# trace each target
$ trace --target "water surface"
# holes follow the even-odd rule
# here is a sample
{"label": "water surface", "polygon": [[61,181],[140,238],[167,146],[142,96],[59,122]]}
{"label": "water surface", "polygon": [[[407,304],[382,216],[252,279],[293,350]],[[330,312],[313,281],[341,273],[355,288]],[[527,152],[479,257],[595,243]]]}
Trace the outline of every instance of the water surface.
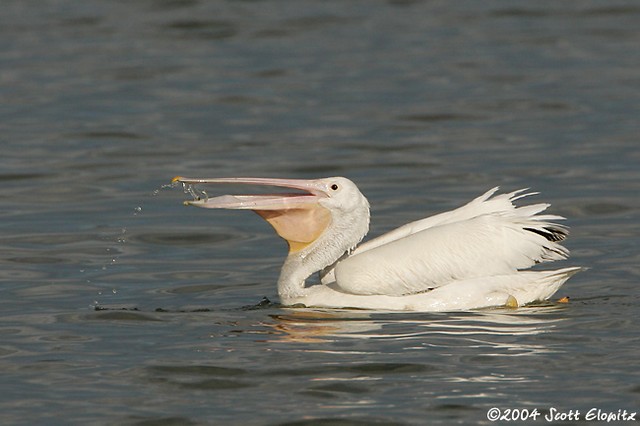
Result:
{"label": "water surface", "polygon": [[[0,12],[0,365],[0,423],[5,424],[310,424],[486,424],[490,407],[548,410],[639,410],[640,386],[637,370],[639,283],[640,97],[640,7],[632,1],[535,2],[305,1],[19,1],[9,0]],[[572,278],[557,296],[571,296],[570,304],[548,303],[533,307],[444,314],[284,309],[278,305],[275,284],[286,249],[267,225],[250,213],[184,209],[180,189],[161,189],[174,175],[312,177],[343,175],[355,180],[372,204],[372,235],[461,204],[498,184],[506,191],[528,186],[543,194],[535,199],[553,203],[552,212],[569,217],[571,259],[563,265],[582,265],[591,269]]]}

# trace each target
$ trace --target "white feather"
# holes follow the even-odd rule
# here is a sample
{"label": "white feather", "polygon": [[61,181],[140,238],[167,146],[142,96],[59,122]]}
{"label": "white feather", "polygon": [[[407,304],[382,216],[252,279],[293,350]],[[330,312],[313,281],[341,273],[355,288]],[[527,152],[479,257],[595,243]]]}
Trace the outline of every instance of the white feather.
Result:
{"label": "white feather", "polygon": [[304,296],[282,300],[289,305],[302,304],[306,306],[333,308],[337,307],[400,311],[418,311],[427,312],[465,310],[499,306],[504,306],[511,297],[515,298],[519,306],[550,298],[571,276],[583,269],[579,267],[572,267],[553,271],[528,271],[490,277],[481,277],[459,281],[425,293],[401,296],[378,295],[374,296],[354,295],[337,290],[331,285],[318,285],[310,287]]}
{"label": "white feather", "polygon": [[[403,294],[421,291],[448,283],[452,280],[478,276],[502,274],[529,267],[536,263],[567,258],[568,250],[556,242],[550,242],[543,236],[549,227],[558,233],[560,241],[567,235],[566,228],[549,221],[565,219],[554,215],[538,216],[550,204],[539,204],[517,207],[512,202],[536,193],[523,193],[526,189],[491,197],[498,191],[495,187],[460,208],[410,223],[360,245],[349,258],[338,261],[341,279],[336,277],[336,265],[323,272],[321,280],[325,284],[339,280],[339,286],[345,290],[358,294]],[[379,279],[369,279],[379,273]]]}
{"label": "white feather", "polygon": [[[570,253],[560,244],[568,234],[566,227],[556,224],[563,217],[543,213],[550,205],[541,203],[517,207],[513,202],[534,194],[522,190],[496,195],[498,188],[493,188],[460,208],[410,223],[356,247],[369,230],[369,204],[353,182],[344,178],[335,177],[308,181],[281,179],[255,178],[173,179],[185,183],[226,183],[280,186],[308,191],[304,194],[217,197],[188,203],[199,207],[241,209],[275,212],[283,222],[289,213],[312,205],[330,213],[330,220],[319,228],[308,222],[295,222],[295,227],[279,234],[297,239],[296,229],[321,229],[320,234],[307,244],[299,244],[304,238],[293,241],[278,280],[278,292],[283,304],[338,308],[347,307],[370,309],[432,311],[471,309],[517,303],[521,305],[551,297],[566,280],[583,268],[573,267],[550,271],[523,271],[535,264],[565,259]],[[321,284],[306,286],[306,280],[316,271],[321,271]]]}

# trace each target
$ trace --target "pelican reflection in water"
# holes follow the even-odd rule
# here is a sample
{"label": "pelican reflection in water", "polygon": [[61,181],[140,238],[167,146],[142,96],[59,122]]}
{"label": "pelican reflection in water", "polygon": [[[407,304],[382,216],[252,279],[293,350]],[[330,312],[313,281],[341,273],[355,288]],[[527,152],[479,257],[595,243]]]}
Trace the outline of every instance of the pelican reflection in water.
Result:
{"label": "pelican reflection in water", "polygon": [[[569,251],[560,244],[568,235],[567,228],[554,222],[563,217],[543,213],[550,205],[542,203],[516,207],[514,201],[530,195],[523,190],[497,195],[498,188],[493,188],[460,208],[410,223],[381,236],[359,245],[369,229],[369,203],[353,182],[343,177],[308,180],[264,178],[193,178],[177,177],[172,180],[186,185],[205,184],[240,184],[278,187],[297,190],[293,193],[263,195],[230,195],[192,200],[184,203],[201,208],[251,210],[265,219],[288,244],[289,251],[278,280],[278,293],[282,304],[315,307],[415,311],[441,311],[464,310],[504,305],[516,307],[551,297],[581,267],[570,267],[554,270],[526,270],[536,264],[566,259]],[[307,278],[320,271],[320,283],[307,285]]]}
{"label": "pelican reflection in water", "polygon": [[[563,307],[559,304],[544,306],[533,306],[526,310],[515,310],[500,308],[469,312],[449,313],[445,315],[440,313],[406,313],[398,318],[398,314],[380,313],[364,310],[334,310],[322,309],[290,310],[286,312],[270,315],[272,321],[264,321],[259,326],[269,329],[270,340],[288,342],[323,343],[348,339],[389,341],[404,340],[407,346],[416,348],[439,347],[461,350],[458,355],[471,348],[483,348],[483,355],[531,355],[562,351],[563,349],[535,336],[553,332],[565,319],[562,313]],[[308,350],[320,352],[331,352],[339,349],[321,345]],[[514,336],[529,336],[525,339],[514,339]]]}

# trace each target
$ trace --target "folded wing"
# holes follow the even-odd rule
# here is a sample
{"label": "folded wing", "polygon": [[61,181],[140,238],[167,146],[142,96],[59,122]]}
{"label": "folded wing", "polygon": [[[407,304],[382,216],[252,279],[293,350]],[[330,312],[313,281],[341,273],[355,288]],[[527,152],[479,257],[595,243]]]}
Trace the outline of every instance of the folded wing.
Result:
{"label": "folded wing", "polygon": [[538,204],[520,207],[513,206],[513,200],[532,194],[520,195],[522,190],[490,198],[498,188],[494,188],[461,208],[411,223],[362,245],[349,257],[338,262],[328,276],[340,290],[353,294],[371,295],[375,294],[402,295],[419,293],[456,281],[473,278],[508,274],[542,262],[565,259],[569,253],[560,243],[568,235],[567,228],[550,221],[563,219],[559,216],[539,214],[547,208],[549,204]]}

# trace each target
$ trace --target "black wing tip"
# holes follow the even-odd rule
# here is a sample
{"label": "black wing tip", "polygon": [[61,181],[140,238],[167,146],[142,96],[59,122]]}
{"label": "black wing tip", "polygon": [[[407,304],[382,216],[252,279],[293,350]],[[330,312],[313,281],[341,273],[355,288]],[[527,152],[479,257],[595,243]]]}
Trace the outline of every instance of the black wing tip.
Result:
{"label": "black wing tip", "polygon": [[555,243],[560,242],[565,240],[569,234],[568,229],[559,225],[547,225],[540,228],[533,228],[525,227],[524,230],[537,234],[543,237],[547,240]]}

